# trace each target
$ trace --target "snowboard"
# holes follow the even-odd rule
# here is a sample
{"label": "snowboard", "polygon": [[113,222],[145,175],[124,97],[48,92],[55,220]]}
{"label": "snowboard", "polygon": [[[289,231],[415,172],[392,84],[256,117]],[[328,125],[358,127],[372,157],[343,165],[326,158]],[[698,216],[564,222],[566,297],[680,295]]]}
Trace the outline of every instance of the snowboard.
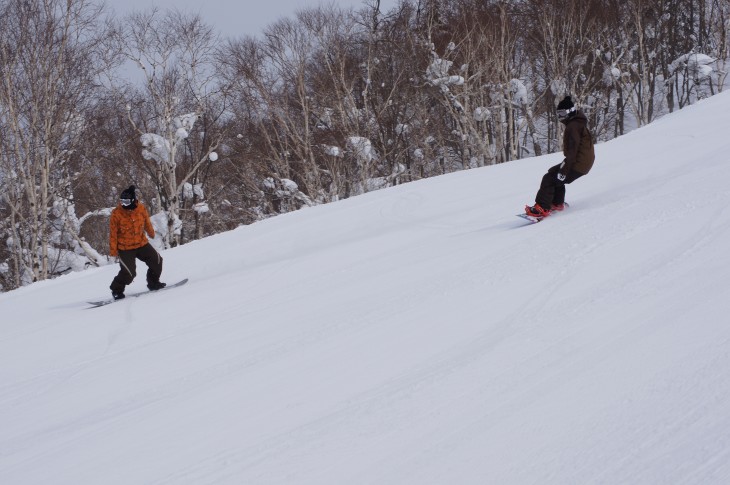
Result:
{"label": "snowboard", "polygon": [[104,300],[86,302],[91,305],[93,305],[88,308],[95,308],[107,305],[114,303],[118,301],[123,301],[127,299],[141,296],[150,293],[157,293],[174,288],[181,286],[188,282],[188,278],[186,278],[176,283],[171,284],[161,289],[152,291],[153,290],[147,290],[126,294],[126,298],[118,300],[111,298]]}
{"label": "snowboard", "polygon": [[[532,223],[536,223],[541,221],[546,218],[544,217],[538,217],[526,214],[527,213],[520,213],[522,214],[517,214],[517,217],[519,217],[531,222]],[[551,212],[550,216],[553,216],[563,211],[554,211],[552,212]],[[564,203],[565,209],[562,210],[564,210],[569,208],[570,207],[568,203]]]}

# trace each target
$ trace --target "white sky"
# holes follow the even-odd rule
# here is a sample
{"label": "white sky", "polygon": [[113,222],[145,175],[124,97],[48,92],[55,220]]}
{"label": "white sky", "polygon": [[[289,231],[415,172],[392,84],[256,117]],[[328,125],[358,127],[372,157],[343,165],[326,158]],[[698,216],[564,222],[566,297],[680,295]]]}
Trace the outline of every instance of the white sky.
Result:
{"label": "white sky", "polygon": [[[435,177],[287,214],[165,251],[163,281],[191,280],[185,286],[92,309],[84,302],[110,297],[109,284],[119,268],[113,264],[37,283],[0,296],[0,483],[16,485],[241,484],[297,485],[384,484],[730,484],[730,318],[730,211],[728,119],[730,92],[724,92],[596,148],[597,161],[591,173],[567,187],[570,209],[533,226],[514,216],[533,198],[545,170],[563,158],[559,153]],[[145,268],[141,262],[128,294],[145,288]]]}
{"label": "white sky", "polygon": [[[146,9],[155,6],[163,9],[175,7],[181,10],[200,14],[210,24],[219,29],[221,34],[225,36],[236,37],[244,35],[258,35],[268,25],[281,18],[290,16],[297,10],[322,4],[334,3],[343,7],[351,7],[358,8],[365,5],[365,0],[340,0],[332,2],[316,0],[210,0],[202,2],[198,0],[126,0],[122,2],[110,0],[109,5],[119,14],[134,10]],[[398,5],[398,0],[381,0],[381,11],[386,12]]]}

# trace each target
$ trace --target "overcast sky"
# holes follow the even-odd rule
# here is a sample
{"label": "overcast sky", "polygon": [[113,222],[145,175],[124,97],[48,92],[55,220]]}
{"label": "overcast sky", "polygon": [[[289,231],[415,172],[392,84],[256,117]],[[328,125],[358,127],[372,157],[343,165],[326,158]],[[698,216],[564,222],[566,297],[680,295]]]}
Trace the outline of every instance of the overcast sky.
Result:
{"label": "overcast sky", "polygon": [[[208,0],[204,2],[197,0],[125,0],[121,2],[117,0],[109,0],[109,3],[117,14],[125,14],[133,10],[142,10],[155,6],[162,9],[175,7],[183,11],[200,14],[208,23],[219,30],[220,35],[234,37],[246,35],[257,35],[268,25],[281,18],[291,16],[298,10],[319,5],[332,3],[344,7],[353,7],[358,8],[365,5],[366,0],[262,0]],[[398,0],[381,0],[381,10],[386,13],[398,4]]]}

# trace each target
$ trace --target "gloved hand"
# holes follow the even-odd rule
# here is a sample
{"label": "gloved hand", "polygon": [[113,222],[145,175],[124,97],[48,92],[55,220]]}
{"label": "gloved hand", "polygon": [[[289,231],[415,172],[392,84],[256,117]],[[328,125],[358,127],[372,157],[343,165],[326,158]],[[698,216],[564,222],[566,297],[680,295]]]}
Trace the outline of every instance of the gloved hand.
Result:
{"label": "gloved hand", "polygon": [[559,172],[557,175],[557,179],[562,182],[565,181],[566,177],[566,175],[562,173]]}

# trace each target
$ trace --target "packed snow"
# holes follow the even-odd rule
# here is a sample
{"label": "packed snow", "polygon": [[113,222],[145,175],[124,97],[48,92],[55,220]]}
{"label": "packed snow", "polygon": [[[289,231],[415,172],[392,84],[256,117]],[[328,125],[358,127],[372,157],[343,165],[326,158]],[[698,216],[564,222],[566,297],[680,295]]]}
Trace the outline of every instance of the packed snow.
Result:
{"label": "packed snow", "polygon": [[[558,153],[411,183],[322,206],[314,206],[163,252],[163,282],[191,279],[186,286],[90,309],[85,302],[107,297],[116,266],[75,273],[0,295],[0,483],[7,484],[513,484],[730,484],[730,205],[729,93],[705,100],[596,148],[597,160],[592,173],[568,187],[569,210],[532,226],[514,215],[532,200],[545,170],[562,159]],[[129,292],[144,289],[144,264]]]}

